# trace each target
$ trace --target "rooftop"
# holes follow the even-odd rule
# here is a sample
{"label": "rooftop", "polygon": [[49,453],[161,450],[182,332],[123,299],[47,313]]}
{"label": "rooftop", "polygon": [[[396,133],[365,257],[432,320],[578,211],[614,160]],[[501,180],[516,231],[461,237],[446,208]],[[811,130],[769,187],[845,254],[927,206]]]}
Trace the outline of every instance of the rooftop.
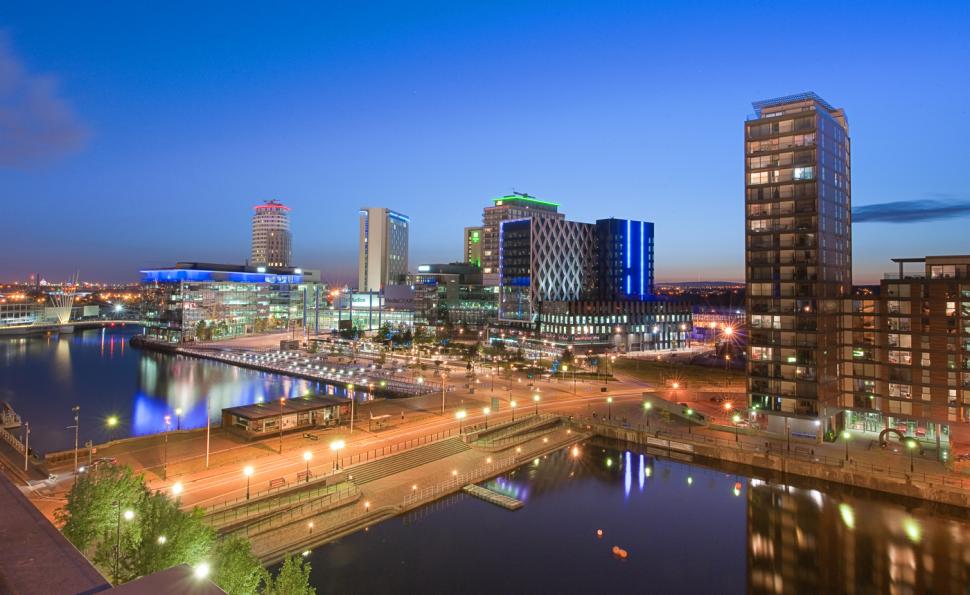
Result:
{"label": "rooftop", "polygon": [[[311,395],[303,397],[284,399],[282,410],[284,415],[309,411],[339,405],[349,405],[349,399],[333,397],[326,395]],[[223,412],[252,420],[264,419],[279,416],[281,412],[278,399],[266,402],[223,409]]]}
{"label": "rooftop", "polygon": [[809,91],[801,93],[753,102],[752,105],[759,117],[761,116],[763,110],[768,108],[807,101],[814,101],[830,112],[838,111],[835,108],[815,93]]}
{"label": "rooftop", "polygon": [[529,203],[542,206],[557,208],[561,205],[556,203],[540,200],[533,196],[526,193],[512,192],[514,193],[493,199],[494,206],[501,206],[506,202],[520,202]]}
{"label": "rooftop", "polygon": [[200,578],[196,576],[193,568],[185,564],[181,564],[137,579],[116,587],[109,594],[131,595],[226,595],[224,591],[207,578]]}
{"label": "rooftop", "polygon": [[0,473],[0,508],[3,512],[0,524],[0,541],[3,545],[0,557],[0,593],[94,593],[109,589],[109,583],[89,561],[50,523],[10,480],[4,473]]}

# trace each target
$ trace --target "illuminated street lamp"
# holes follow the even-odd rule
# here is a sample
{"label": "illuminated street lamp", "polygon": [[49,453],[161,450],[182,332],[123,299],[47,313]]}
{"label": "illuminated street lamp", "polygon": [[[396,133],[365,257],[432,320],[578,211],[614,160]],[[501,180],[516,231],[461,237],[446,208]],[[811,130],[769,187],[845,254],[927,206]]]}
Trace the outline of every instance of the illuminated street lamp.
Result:
{"label": "illuminated street lamp", "polygon": [[735,424],[736,432],[736,442],[739,442],[739,423],[741,420],[741,416],[738,414],[734,414],[732,418],[733,423]]}
{"label": "illuminated street lamp", "polygon": [[611,397],[607,397],[606,402],[607,400],[608,408],[608,419],[612,421],[612,406],[613,398]]}
{"label": "illuminated street lamp", "polygon": [[285,397],[281,397],[279,400],[280,407],[279,424],[279,454],[282,454],[283,442],[283,410],[285,401]]}
{"label": "illuminated street lamp", "polygon": [[484,426],[487,431],[488,428],[488,417],[490,413],[490,409],[489,407],[485,407],[484,409],[483,407],[484,422]]}
{"label": "illuminated street lamp", "polygon": [[456,418],[459,422],[459,433],[462,434],[463,430],[462,420],[467,416],[465,410],[460,410],[455,413]]}
{"label": "illuminated street lamp", "polygon": [[911,457],[911,472],[912,474],[915,470],[914,458],[916,447],[917,449],[917,444],[916,440],[911,439],[907,441],[907,449],[909,450]]}
{"label": "illuminated street lamp", "polygon": [[330,443],[330,447],[334,454],[334,470],[340,470],[339,451],[345,447],[345,440],[335,440]]}
{"label": "illuminated street lamp", "polygon": [[133,510],[127,509],[122,512],[120,502],[114,502],[118,508],[118,511],[116,529],[116,549],[115,554],[114,577],[116,584],[119,580],[120,568],[120,546],[121,524],[122,517],[126,521],[131,521],[135,517]]}
{"label": "illuminated street lamp", "polygon": [[249,500],[250,498],[250,479],[254,472],[253,466],[248,466],[244,467],[243,473],[246,478],[247,483],[246,488],[246,499]]}
{"label": "illuminated street lamp", "polygon": [[164,418],[165,431],[164,438],[164,446],[163,469],[163,479],[167,479],[167,455],[168,435],[170,428],[171,416],[167,415]]}
{"label": "illuminated street lamp", "polygon": [[849,450],[848,446],[849,440],[851,436],[850,432],[847,430],[843,430],[842,436],[844,440],[845,446],[845,461],[849,461]]}
{"label": "illuminated street lamp", "polygon": [[535,406],[535,415],[538,416],[539,414],[539,403],[541,399],[540,395],[536,394],[533,395],[533,399]]}
{"label": "illuminated street lamp", "polygon": [[177,430],[180,430],[180,420],[182,412],[182,408],[176,408],[175,411],[177,422]]}
{"label": "illuminated street lamp", "polygon": [[173,484],[171,489],[173,496],[177,497],[184,491],[183,482],[179,481]]}
{"label": "illuminated street lamp", "polygon": [[118,422],[119,421],[117,416],[113,415],[109,416],[106,420],[106,424],[109,428],[113,428],[117,426]]}
{"label": "illuminated street lamp", "polygon": [[309,465],[311,460],[313,456],[311,451],[305,451],[303,454],[303,458],[306,463],[306,482],[309,482],[310,472]]}
{"label": "illuminated street lamp", "polygon": [[688,427],[689,433],[692,433],[692,417],[694,413],[694,411],[691,407],[686,410],[686,415],[688,419]]}
{"label": "illuminated street lamp", "polygon": [[512,415],[512,422],[516,421],[515,420],[515,410],[517,405],[516,401],[512,400],[511,402],[510,400],[510,407]]}

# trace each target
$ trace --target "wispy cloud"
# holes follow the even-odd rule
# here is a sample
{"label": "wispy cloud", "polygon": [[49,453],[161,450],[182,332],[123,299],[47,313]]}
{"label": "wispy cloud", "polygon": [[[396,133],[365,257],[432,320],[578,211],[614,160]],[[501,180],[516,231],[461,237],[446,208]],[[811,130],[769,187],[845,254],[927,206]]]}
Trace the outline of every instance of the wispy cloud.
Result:
{"label": "wispy cloud", "polygon": [[920,200],[899,201],[866,205],[853,209],[853,223],[877,222],[900,223],[908,223],[959,218],[970,216],[970,201],[949,199],[941,200],[924,199]]}
{"label": "wispy cloud", "polygon": [[83,145],[88,135],[87,129],[77,118],[68,102],[59,95],[57,80],[53,76],[30,73],[13,51],[6,35],[0,30],[0,168],[6,167],[10,168],[28,166],[43,162],[79,148]]}

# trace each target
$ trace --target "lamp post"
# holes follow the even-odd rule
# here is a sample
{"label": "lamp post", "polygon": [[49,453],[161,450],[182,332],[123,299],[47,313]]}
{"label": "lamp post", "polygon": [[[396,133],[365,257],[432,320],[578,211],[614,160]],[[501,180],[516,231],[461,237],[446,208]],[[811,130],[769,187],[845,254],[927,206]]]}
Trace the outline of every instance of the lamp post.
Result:
{"label": "lamp post", "polygon": [[282,454],[283,444],[283,410],[285,401],[285,397],[281,397],[279,400],[280,407],[279,424],[279,454]]}
{"label": "lamp post", "polygon": [[351,394],[354,389],[354,384],[347,384],[348,397],[349,395],[351,402],[351,412],[350,429],[350,433],[352,433],[354,428],[355,408],[355,399],[353,394]]}
{"label": "lamp post", "polygon": [[440,375],[441,383],[441,415],[444,415],[445,405],[445,374],[443,371]]}
{"label": "lamp post", "polygon": [[311,451],[305,451],[303,454],[303,458],[306,463],[306,469],[305,482],[309,483],[310,472],[309,465],[313,455]]}
{"label": "lamp post", "polygon": [[339,471],[340,467],[339,455],[339,451],[345,446],[345,440],[335,440],[330,443],[330,447],[334,454],[334,464],[333,466],[335,471]]}
{"label": "lamp post", "polygon": [[69,429],[73,428],[75,430],[74,459],[74,474],[76,479],[78,468],[78,446],[79,424],[79,406],[75,405],[72,409],[74,416],[74,425],[67,428]]}
{"label": "lamp post", "polygon": [[462,421],[465,417],[467,413],[463,410],[460,410],[455,413],[456,418],[459,422],[459,434],[463,434],[463,428]]}
{"label": "lamp post", "polygon": [[533,400],[535,405],[535,415],[538,416],[539,414],[539,403],[541,399],[541,398],[538,394],[534,394],[533,396]]}
{"label": "lamp post", "polygon": [[511,402],[510,400],[510,407],[512,415],[512,422],[516,421],[515,420],[515,410],[517,405],[516,401],[512,400]]}
{"label": "lamp post", "polygon": [[128,509],[122,513],[120,502],[114,502],[118,508],[116,531],[116,549],[115,554],[114,577],[115,583],[117,584],[119,580],[120,568],[120,530],[122,517],[127,521],[131,521],[134,517],[134,513],[132,510]]}
{"label": "lamp post", "polygon": [[168,435],[170,428],[171,416],[167,415],[164,418],[165,429],[164,440],[163,469],[163,480],[167,480],[167,455]]}
{"label": "lamp post", "polygon": [[246,500],[250,500],[250,481],[253,474],[254,470],[252,466],[246,465],[248,466],[244,467],[243,473],[246,478]]}
{"label": "lamp post", "polygon": [[845,461],[849,461],[849,452],[848,445],[850,437],[850,432],[847,430],[843,430],[842,436],[844,440],[845,448]]}
{"label": "lamp post", "polygon": [[643,409],[644,409],[647,422],[647,427],[650,428],[650,417],[649,415],[652,409],[652,404],[649,400],[643,403]]}
{"label": "lamp post", "polygon": [[787,447],[787,451],[790,452],[791,450],[791,443],[790,438],[791,434],[790,429],[790,418],[786,416],[785,419],[786,435]]}
{"label": "lamp post", "polygon": [[914,456],[917,445],[916,439],[911,439],[907,441],[907,449],[909,450],[911,457],[911,473],[915,472]]}
{"label": "lamp post", "polygon": [[741,420],[741,416],[737,414],[734,414],[732,418],[733,423],[734,421],[736,432],[736,443],[739,442],[739,425],[738,425]]}
{"label": "lamp post", "polygon": [[180,430],[180,420],[182,412],[182,408],[176,408],[175,411],[177,423],[177,430]]}
{"label": "lamp post", "polygon": [[29,437],[30,435],[29,422],[25,421],[24,423],[25,429],[25,434],[24,457],[24,472],[28,471],[29,455]]}
{"label": "lamp post", "polygon": [[487,431],[488,428],[488,417],[490,413],[490,408],[488,407],[484,407],[483,409],[484,421],[484,426]]}
{"label": "lamp post", "polygon": [[612,418],[612,406],[613,398],[611,397],[607,397],[608,411],[608,418],[611,422]]}
{"label": "lamp post", "polygon": [[688,427],[689,433],[692,433],[692,416],[694,412],[692,408],[688,408],[686,411],[686,415],[688,419]]}

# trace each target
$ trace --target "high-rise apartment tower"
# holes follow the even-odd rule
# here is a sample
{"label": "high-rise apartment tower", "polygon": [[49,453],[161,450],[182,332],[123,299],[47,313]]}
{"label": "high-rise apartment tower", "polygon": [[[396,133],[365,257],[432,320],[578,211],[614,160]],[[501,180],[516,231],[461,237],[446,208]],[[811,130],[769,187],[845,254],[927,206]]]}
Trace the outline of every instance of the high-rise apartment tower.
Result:
{"label": "high-rise apartment tower", "polygon": [[267,200],[263,204],[254,206],[255,212],[252,219],[251,264],[255,266],[290,267],[292,258],[292,238],[289,226],[289,214],[290,208],[275,200]]}
{"label": "high-rise apartment tower", "polygon": [[851,294],[851,227],[850,143],[845,113],[811,92],[753,103],[755,114],[745,122],[746,313],[749,332],[748,349],[748,401],[769,431],[818,434],[834,427],[839,409],[838,354],[841,300]]}

